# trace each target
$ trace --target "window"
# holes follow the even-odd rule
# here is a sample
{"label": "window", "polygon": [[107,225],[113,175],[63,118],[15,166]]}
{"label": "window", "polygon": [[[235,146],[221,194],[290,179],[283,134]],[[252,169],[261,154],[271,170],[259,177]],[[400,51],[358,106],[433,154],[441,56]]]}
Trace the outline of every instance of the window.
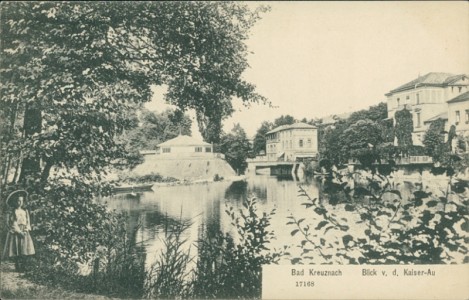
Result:
{"label": "window", "polygon": [[416,112],[417,123],[416,121],[417,125],[416,127],[420,127],[421,125],[421,121],[420,112],[418,112],[417,114]]}
{"label": "window", "polygon": [[303,143],[304,143],[303,139],[300,139],[299,142],[299,147],[302,148],[303,147]]}
{"label": "window", "polygon": [[212,152],[212,148],[210,147],[206,147],[205,150],[205,152]]}
{"label": "window", "polygon": [[163,153],[170,153],[171,152],[171,148],[163,148]]}
{"label": "window", "polygon": [[195,147],[195,152],[202,152],[202,147]]}
{"label": "window", "polygon": [[307,139],[307,147],[311,148],[311,139]]}
{"label": "window", "polygon": [[416,96],[416,104],[420,104],[419,93],[417,93]]}
{"label": "window", "polygon": [[455,124],[458,125],[460,121],[460,112],[458,111],[455,112],[456,116],[456,120]]}
{"label": "window", "polygon": [[400,98],[397,98],[397,105],[399,108],[400,104]]}
{"label": "window", "polygon": [[469,110],[465,110],[465,123],[468,124],[469,124]]}
{"label": "window", "polygon": [[458,87],[459,94],[460,92],[461,94],[462,87]]}

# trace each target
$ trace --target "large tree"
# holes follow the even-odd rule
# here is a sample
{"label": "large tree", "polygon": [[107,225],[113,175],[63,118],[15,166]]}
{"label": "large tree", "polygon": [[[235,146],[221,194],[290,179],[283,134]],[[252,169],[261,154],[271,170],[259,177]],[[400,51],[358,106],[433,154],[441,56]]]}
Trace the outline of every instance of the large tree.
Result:
{"label": "large tree", "polygon": [[258,18],[260,10],[251,11],[245,4],[230,2],[138,2],[134,3],[86,2],[9,2],[2,5],[0,82],[2,87],[0,109],[8,121],[2,131],[14,133],[17,120],[24,120],[21,129],[23,140],[18,135],[2,140],[2,174],[8,174],[12,157],[21,157],[17,165],[21,172],[21,181],[29,177],[47,179],[52,166],[75,169],[81,174],[99,174],[103,167],[125,157],[125,147],[116,141],[116,136],[132,126],[134,111],[151,98],[150,84],[166,84],[170,87],[165,99],[183,110],[195,108],[201,131],[205,139],[211,142],[218,139],[222,120],[232,112],[231,97],[237,97],[246,102],[264,100],[254,89],[253,85],[242,79],[242,73],[248,66],[246,41],[250,29]]}
{"label": "large tree", "polygon": [[258,129],[254,138],[253,145],[253,151],[255,155],[257,155],[261,153],[261,151],[263,151],[265,155],[266,147],[266,133],[273,129],[273,125],[272,123],[268,121],[264,121]]}
{"label": "large tree", "polygon": [[394,125],[395,136],[397,139],[397,143],[400,150],[402,152],[408,153],[409,149],[412,147],[413,143],[412,141],[413,123],[412,115],[410,111],[406,109],[395,112],[395,127]]}
{"label": "large tree", "polygon": [[275,119],[273,123],[274,123],[273,128],[284,125],[290,125],[295,123],[296,121],[296,120],[293,116],[289,115],[281,115],[281,116]]}
{"label": "large tree", "polygon": [[160,113],[154,112],[143,109],[139,118],[139,125],[124,134],[122,138],[126,140],[131,149],[139,150],[148,149],[155,149],[156,145],[163,142],[176,137],[180,134],[191,136],[191,126],[192,122],[189,116],[181,111],[180,110],[168,109]]}
{"label": "large tree", "polygon": [[352,124],[360,120],[370,120],[375,122],[379,122],[387,118],[387,104],[384,102],[382,102],[377,105],[371,106],[367,109],[365,109],[352,113],[348,119],[348,122]]}
{"label": "large tree", "polygon": [[342,147],[342,157],[346,159],[351,158],[356,158],[364,165],[368,166],[377,158],[375,149],[382,141],[382,137],[380,128],[378,124],[370,120],[359,120],[343,131],[340,138]]}
{"label": "large tree", "polygon": [[424,136],[423,141],[422,141],[425,147],[425,151],[427,155],[431,156],[435,162],[440,161],[440,163],[443,158],[445,153],[449,152],[450,148],[449,143],[447,145],[445,142],[445,120],[441,119],[437,119],[432,122],[429,127]]}
{"label": "large tree", "polygon": [[238,174],[244,172],[247,166],[246,160],[251,149],[245,130],[244,130],[239,123],[234,125],[233,129],[229,133],[222,136],[221,141],[219,146],[221,151],[225,156],[226,160]]}

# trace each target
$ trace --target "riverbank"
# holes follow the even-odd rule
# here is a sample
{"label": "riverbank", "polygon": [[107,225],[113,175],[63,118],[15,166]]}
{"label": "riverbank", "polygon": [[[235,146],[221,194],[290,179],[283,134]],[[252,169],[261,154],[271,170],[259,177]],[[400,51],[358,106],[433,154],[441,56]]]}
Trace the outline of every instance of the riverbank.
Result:
{"label": "riverbank", "polygon": [[1,299],[91,299],[95,300],[114,299],[118,299],[99,295],[80,293],[65,290],[61,288],[42,285],[35,283],[28,279],[24,273],[19,273],[15,271],[14,264],[9,262],[2,262],[0,266],[0,295]]}
{"label": "riverbank", "polygon": [[178,186],[183,186],[201,184],[211,183],[218,182],[231,182],[242,181],[246,179],[246,175],[241,175],[237,176],[232,176],[225,178],[221,178],[215,179],[217,178],[207,179],[189,180],[185,180],[170,182],[156,182],[154,183],[154,187]]}
{"label": "riverbank", "polygon": [[231,167],[224,159],[213,156],[204,156],[200,157],[186,156],[174,156],[146,155],[143,163],[137,166],[132,170],[127,173],[131,176],[143,176],[156,172],[164,177],[173,178],[180,180],[191,180],[189,181],[220,177],[228,178],[229,177],[236,176],[236,172]]}
{"label": "riverbank", "polygon": [[200,184],[204,184],[218,182],[233,182],[246,180],[246,175],[232,176],[225,177],[215,176],[211,178],[178,180],[178,179],[170,177],[164,177],[156,173],[152,173],[147,175],[139,176],[134,175],[132,176],[119,176],[119,179],[115,181],[119,184],[115,187],[115,193],[135,192],[140,191],[151,190],[157,187],[180,186],[184,186]]}

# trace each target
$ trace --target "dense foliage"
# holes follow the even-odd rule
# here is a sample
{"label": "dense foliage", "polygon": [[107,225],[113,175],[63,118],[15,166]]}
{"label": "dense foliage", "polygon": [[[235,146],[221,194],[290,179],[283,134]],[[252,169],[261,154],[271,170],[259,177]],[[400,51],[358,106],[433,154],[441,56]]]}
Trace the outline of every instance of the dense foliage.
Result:
{"label": "dense foliage", "polygon": [[251,151],[251,147],[249,142],[245,131],[239,124],[235,124],[230,132],[222,136],[219,146],[219,151],[225,155],[225,159],[238,174],[243,173],[247,166],[246,160],[248,156]]}
{"label": "dense foliage", "polygon": [[467,263],[469,260],[467,244],[469,240],[469,199],[467,195],[468,187],[467,183],[449,181],[447,189],[439,193],[421,190],[414,191],[412,197],[405,199],[392,183],[389,177],[373,174],[363,178],[367,184],[363,185],[351,184],[350,180],[337,173],[328,185],[329,195],[335,199],[342,193],[342,201],[333,205],[349,213],[348,217],[339,218],[334,214],[332,204],[312,198],[300,187],[300,195],[307,200],[302,204],[313,213],[310,219],[298,219],[291,215],[289,223],[296,228],[290,233],[294,236],[299,234],[301,239],[301,255],[291,258],[291,263],[378,264],[403,264]]}
{"label": "dense foliage", "polygon": [[[24,181],[29,174],[46,180],[52,167],[75,169],[82,174],[98,173],[116,159],[126,159],[125,147],[114,138],[131,126],[135,109],[140,103],[150,100],[150,84],[168,84],[169,90],[165,99],[182,110],[195,109],[203,136],[208,142],[218,141],[222,120],[232,112],[231,98],[235,96],[246,102],[265,100],[254,91],[253,85],[241,79],[242,72],[247,68],[245,43],[250,29],[264,9],[252,11],[244,4],[236,3],[179,2],[101,3],[71,2],[10,2],[2,6],[1,82],[2,86],[1,110],[7,121],[2,126],[10,135],[2,136],[2,174],[9,174],[10,169],[20,168],[20,181]],[[23,139],[17,134],[12,136],[16,129],[23,132]],[[16,127],[18,120],[23,120],[20,129]],[[10,166],[13,159],[16,166]]]}
{"label": "dense foliage", "polygon": [[143,109],[138,119],[139,125],[124,134],[119,138],[126,141],[128,148],[139,150],[146,150],[155,149],[158,144],[176,137],[180,134],[191,136],[191,126],[192,122],[189,116],[181,111],[168,109],[160,113],[150,111]]}
{"label": "dense foliage", "polygon": [[[131,232],[126,232],[121,218],[95,203],[94,198],[111,190],[99,183],[110,167],[126,167],[139,161],[122,134],[136,127],[138,122],[137,113],[143,103],[151,99],[151,85],[167,84],[166,101],[177,106],[179,111],[166,114],[161,122],[148,115],[147,123],[173,125],[158,138],[167,138],[176,131],[173,124],[183,121],[183,129],[187,128],[183,110],[196,109],[200,130],[207,141],[215,141],[219,138],[222,119],[232,113],[231,98],[238,97],[245,103],[266,100],[255,92],[255,87],[241,78],[247,66],[247,40],[249,31],[265,8],[253,10],[243,3],[227,2],[119,2],[9,2],[2,5],[0,60],[0,128],[1,136],[0,175],[0,193],[3,200],[13,189],[27,188],[31,196],[30,206],[34,237],[38,239],[36,260],[38,278],[54,278],[56,283],[77,281],[80,262],[90,268],[101,249],[106,253],[105,270],[98,265],[94,270],[95,285],[89,284],[89,288],[108,288],[108,293],[120,286],[125,290],[128,277],[141,278],[141,263],[130,249]],[[2,201],[2,214],[6,207]]]}
{"label": "dense foliage", "polygon": [[257,199],[248,197],[243,203],[243,208],[236,212],[231,206],[225,210],[229,217],[236,231],[234,235],[226,234],[216,230],[201,238],[197,243],[197,260],[185,246],[186,241],[183,237],[183,231],[187,229],[188,224],[176,224],[165,237],[165,246],[152,268],[145,287],[145,296],[149,298],[217,299],[256,298],[261,297],[262,265],[276,263],[284,253],[269,248],[270,241],[275,237],[270,228],[270,221],[275,212],[262,213],[257,210]]}
{"label": "dense foliage", "polygon": [[259,155],[263,152],[265,156],[266,150],[266,133],[273,129],[273,125],[272,123],[268,121],[264,121],[256,132],[253,142],[253,152],[255,155]]}
{"label": "dense foliage", "polygon": [[179,181],[178,179],[171,177],[166,177],[154,172],[152,172],[149,174],[140,176],[134,175],[120,174],[119,179],[119,181],[128,184],[143,184],[147,183],[164,182],[175,182]]}
{"label": "dense foliage", "polygon": [[378,124],[370,120],[359,120],[351,125],[342,132],[340,139],[342,155],[341,156],[343,159],[354,158],[358,159],[363,164],[368,165],[372,162],[377,159],[375,147],[382,142],[381,129]]}
{"label": "dense foliage", "polygon": [[398,146],[405,151],[405,150],[410,148],[413,144],[412,137],[412,133],[414,129],[412,115],[410,111],[406,109],[395,112],[395,134],[397,141]]}
{"label": "dense foliage", "polygon": [[327,160],[329,165],[341,165],[347,163],[349,159],[357,159],[363,164],[369,164],[370,160],[374,160],[384,150],[390,150],[394,138],[394,134],[392,126],[392,120],[386,120],[387,116],[387,107],[384,102],[366,109],[352,113],[349,118],[343,119],[338,119],[332,124],[324,124],[320,121],[315,121],[309,122],[318,127],[319,151],[322,160]]}
{"label": "dense foliage", "polygon": [[436,161],[440,161],[443,157],[444,153],[448,151],[447,146],[445,143],[445,134],[444,130],[445,124],[445,120],[439,119],[432,122],[424,136],[423,143],[425,147],[426,154],[430,156]]}

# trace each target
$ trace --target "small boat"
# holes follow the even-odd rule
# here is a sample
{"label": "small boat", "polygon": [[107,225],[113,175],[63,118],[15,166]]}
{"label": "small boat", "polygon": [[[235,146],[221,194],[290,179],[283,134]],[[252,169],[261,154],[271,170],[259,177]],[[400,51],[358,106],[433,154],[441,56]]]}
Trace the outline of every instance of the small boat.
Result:
{"label": "small boat", "polygon": [[128,185],[118,186],[114,187],[114,192],[119,193],[133,193],[139,191],[151,191],[154,184],[152,183],[153,184],[135,185],[130,186]]}

